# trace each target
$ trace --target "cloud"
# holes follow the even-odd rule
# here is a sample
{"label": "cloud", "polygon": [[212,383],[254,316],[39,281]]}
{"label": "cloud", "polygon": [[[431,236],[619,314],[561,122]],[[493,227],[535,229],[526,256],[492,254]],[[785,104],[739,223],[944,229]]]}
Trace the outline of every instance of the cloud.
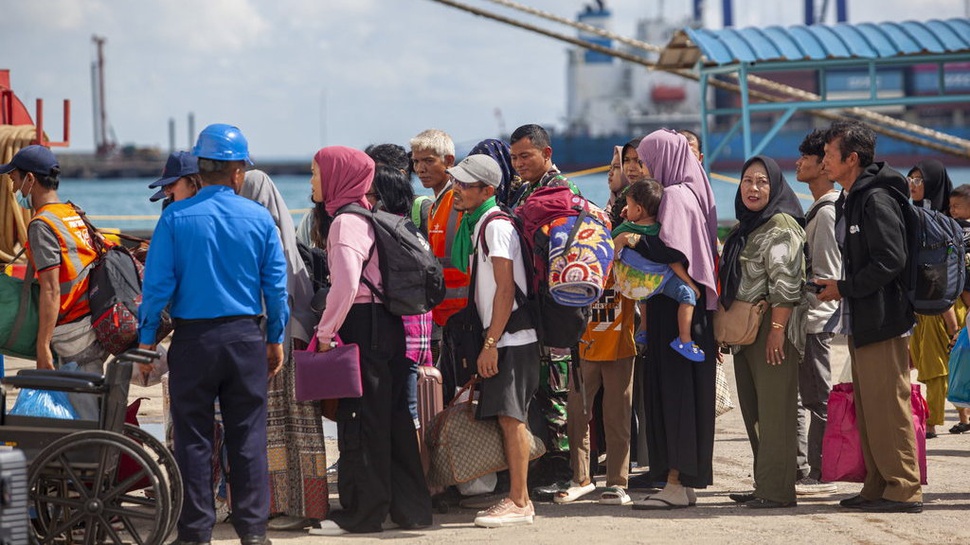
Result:
{"label": "cloud", "polygon": [[[427,0],[208,0],[203,2],[186,0],[35,0],[4,2],[4,15],[16,23],[0,33],[0,68],[10,68],[14,89],[31,110],[34,98],[47,99],[47,127],[59,126],[59,99],[72,99],[72,151],[92,149],[90,65],[94,55],[91,34],[106,36],[106,90],[110,120],[121,142],[167,146],[168,119],[175,118],[178,146],[186,146],[186,114],[195,112],[197,130],[211,122],[232,122],[243,128],[258,156],[307,156],[324,143],[357,146],[386,141],[402,143],[421,130],[435,125],[449,132],[459,141],[475,141],[498,133],[497,108],[503,113],[507,131],[529,121],[558,126],[565,111],[565,73],[567,45]],[[951,0],[853,0],[848,11],[852,22],[892,20],[958,17],[964,15],[962,3]],[[767,5],[757,0],[733,0],[737,24],[801,24],[800,3]],[[607,0],[614,13],[612,27],[618,34],[633,35],[637,19],[656,16],[656,5],[645,6],[641,0]],[[572,19],[588,0],[519,0],[529,5]],[[478,0],[464,0],[469,4],[573,36],[575,31]],[[666,17],[680,21],[691,10],[691,1],[664,2]],[[709,0],[708,26],[720,26],[720,2]]]}

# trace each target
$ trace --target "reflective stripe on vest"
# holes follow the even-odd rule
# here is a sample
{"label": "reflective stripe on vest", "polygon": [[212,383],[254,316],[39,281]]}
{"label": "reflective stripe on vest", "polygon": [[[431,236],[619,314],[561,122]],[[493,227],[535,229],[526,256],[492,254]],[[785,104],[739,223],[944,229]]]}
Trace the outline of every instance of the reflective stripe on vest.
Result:
{"label": "reflective stripe on vest", "polygon": [[71,205],[59,203],[45,205],[34,217],[31,221],[41,221],[48,225],[57,236],[60,246],[61,262],[58,272],[58,277],[60,296],[60,305],[57,324],[70,323],[90,313],[88,298],[88,285],[89,265],[98,257],[92,246],[90,235],[82,220]]}
{"label": "reflective stripe on vest", "polygon": [[450,259],[453,241],[463,214],[453,209],[453,190],[448,187],[433,205],[429,215],[428,236],[434,253],[442,264],[446,289],[445,299],[432,310],[435,322],[439,325],[444,325],[449,317],[466,306],[469,281],[470,277],[452,266]]}

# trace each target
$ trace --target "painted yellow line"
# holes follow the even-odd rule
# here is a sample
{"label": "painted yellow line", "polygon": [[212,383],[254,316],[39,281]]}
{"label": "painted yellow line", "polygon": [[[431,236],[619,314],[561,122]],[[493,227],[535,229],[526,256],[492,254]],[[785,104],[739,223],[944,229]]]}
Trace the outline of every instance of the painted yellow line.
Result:
{"label": "painted yellow line", "polygon": [[608,171],[610,169],[610,165],[603,165],[603,166],[591,168],[564,174],[568,178],[572,178],[579,177],[587,175],[600,173]]}

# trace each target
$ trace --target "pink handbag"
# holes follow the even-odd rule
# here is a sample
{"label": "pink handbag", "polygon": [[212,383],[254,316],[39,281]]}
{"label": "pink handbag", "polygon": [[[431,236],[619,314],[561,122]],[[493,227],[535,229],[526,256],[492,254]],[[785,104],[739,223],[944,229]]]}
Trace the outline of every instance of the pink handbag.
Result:
{"label": "pink handbag", "polygon": [[293,350],[293,357],[295,368],[295,396],[297,401],[311,401],[325,399],[358,398],[362,396],[362,388],[359,347],[355,344],[341,344],[337,337],[338,346],[326,352],[316,352],[318,341],[314,334],[306,350]]}
{"label": "pink handbag", "polygon": [[[866,472],[856,418],[852,383],[842,383],[834,385],[829,397],[827,423],[823,439],[822,462],[822,481],[829,482],[839,481],[852,482],[864,482]],[[911,391],[911,401],[917,454],[921,484],[927,484],[926,441],[925,433],[928,408],[918,384],[913,384]]]}

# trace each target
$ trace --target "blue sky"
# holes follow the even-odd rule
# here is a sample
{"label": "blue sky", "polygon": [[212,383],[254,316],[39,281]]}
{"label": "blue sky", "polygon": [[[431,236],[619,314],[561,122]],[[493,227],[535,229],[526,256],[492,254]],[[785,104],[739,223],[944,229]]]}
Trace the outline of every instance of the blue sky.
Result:
{"label": "blue sky", "polygon": [[[498,110],[508,130],[524,123],[560,124],[565,112],[565,44],[473,16],[430,0],[150,0],[133,2],[121,0],[2,0],[5,23],[0,39],[0,68],[10,68],[13,88],[32,112],[35,98],[45,98],[47,131],[53,139],[60,139],[60,100],[72,99],[72,152],[93,149],[90,68],[94,56],[93,33],[106,37],[106,87],[109,121],[119,142],[168,148],[168,119],[175,118],[177,148],[187,147],[187,114],[193,111],[197,131],[211,122],[236,123],[248,137],[254,157],[310,158],[320,146],[334,144],[362,147],[370,143],[395,142],[406,146],[409,138],[427,127],[446,129],[457,142],[472,142],[498,135]],[[966,17],[968,0],[849,0],[850,22]],[[801,25],[801,3],[734,0],[735,26]],[[689,15],[690,1],[608,0],[614,13],[613,30],[631,36],[637,18],[657,15],[657,4],[663,5],[667,17],[678,21]],[[583,0],[519,0],[524,4],[570,18],[582,9]],[[464,0],[466,4],[507,14],[572,35],[574,30],[513,13],[485,0]],[[711,9],[704,19],[707,27],[720,28],[720,1],[708,0]]]}

